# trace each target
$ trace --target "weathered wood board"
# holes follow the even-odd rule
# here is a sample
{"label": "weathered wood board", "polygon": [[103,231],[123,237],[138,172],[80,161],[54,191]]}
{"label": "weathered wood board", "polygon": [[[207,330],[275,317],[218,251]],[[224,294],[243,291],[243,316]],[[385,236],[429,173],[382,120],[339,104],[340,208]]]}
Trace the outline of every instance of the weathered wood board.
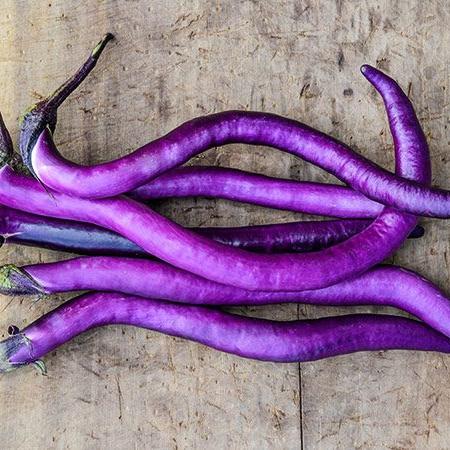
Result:
{"label": "weathered wood board", "polygon": [[[86,165],[123,155],[193,116],[235,108],[270,111],[296,118],[337,137],[389,169],[393,168],[392,147],[381,101],[357,70],[365,61],[385,69],[409,91],[431,144],[435,185],[449,188],[449,122],[450,4],[444,1],[334,1],[185,1],[3,0],[0,15],[0,108],[17,140],[19,114],[31,103],[52,91],[82,60],[104,31],[112,31],[117,37],[91,76],[61,110],[56,140],[63,153]],[[213,351],[199,345],[132,328],[112,327],[86,333],[47,357],[48,377],[42,377],[30,367],[0,377],[0,448],[5,449],[65,448],[76,449],[189,449],[194,448],[247,449],[450,449],[450,359],[446,356],[395,351],[348,356],[315,363],[279,365],[247,361]],[[241,225],[290,220],[301,216],[223,201],[190,200],[161,202],[157,209],[185,225]],[[288,178],[335,182],[330,175],[294,158],[269,149],[235,145],[211,151],[196,159],[197,163],[230,166]],[[417,270],[446,288],[449,280],[449,222],[425,220],[426,236],[419,241],[408,242],[395,257],[395,262]],[[12,323],[21,327],[58,305],[67,295],[35,303],[26,298],[1,298],[0,331]],[[243,313],[285,320],[346,312],[291,305],[238,310]],[[1,262],[24,263],[55,260],[68,255],[8,245],[2,248]]]}

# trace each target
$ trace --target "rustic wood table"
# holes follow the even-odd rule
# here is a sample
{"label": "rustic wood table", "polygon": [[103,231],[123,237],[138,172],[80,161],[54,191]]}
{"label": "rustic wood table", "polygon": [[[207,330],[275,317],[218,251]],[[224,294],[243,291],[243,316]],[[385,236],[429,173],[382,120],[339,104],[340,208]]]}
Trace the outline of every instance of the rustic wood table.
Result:
{"label": "rustic wood table", "polygon": [[[444,1],[349,1],[280,1],[90,0],[2,1],[0,16],[0,108],[17,141],[19,114],[31,103],[52,91],[77,67],[103,33],[110,30],[118,38],[110,45],[95,72],[60,110],[56,141],[62,152],[80,163],[90,164],[118,157],[195,116],[231,109],[245,109],[269,111],[296,118],[341,139],[385,167],[393,169],[393,149],[381,100],[359,72],[359,66],[366,62],[379,66],[397,79],[413,100],[431,146],[434,184],[449,188],[449,124],[450,5]],[[441,355],[400,351],[357,354],[313,363],[277,365],[240,359],[195,344],[143,330],[124,327],[108,327],[84,334],[45,358],[49,374],[43,377],[30,367],[0,377],[0,448],[5,449],[144,449],[445,449],[450,448],[450,357]],[[185,225],[244,225],[293,220],[301,215],[214,200],[188,199],[159,202],[156,209]],[[234,145],[207,152],[193,162],[240,168],[286,178],[334,182],[334,178],[302,161],[270,149]],[[445,288],[449,280],[449,225],[447,221],[423,220],[427,235],[419,241],[409,241],[394,257],[395,262],[416,270]],[[28,298],[1,298],[0,328],[4,333],[10,323],[22,327],[71,296],[53,296],[37,303]],[[240,313],[283,320],[346,313],[346,308],[328,309],[292,305],[237,309]],[[1,262],[27,263],[67,258],[67,254],[8,245],[2,247]],[[386,311],[379,308],[358,308],[358,311]]]}

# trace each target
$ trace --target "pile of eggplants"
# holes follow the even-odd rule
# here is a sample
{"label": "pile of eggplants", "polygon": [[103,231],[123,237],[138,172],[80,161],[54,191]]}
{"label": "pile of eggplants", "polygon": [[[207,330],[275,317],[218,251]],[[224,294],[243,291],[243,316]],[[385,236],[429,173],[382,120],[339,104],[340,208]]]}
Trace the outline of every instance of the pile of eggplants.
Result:
{"label": "pile of eggplants", "polygon": [[[191,119],[164,136],[117,160],[92,166],[80,166],[62,157],[53,141],[58,109],[94,68],[111,35],[107,33],[78,71],[50,96],[29,109],[22,119],[19,143],[20,154],[14,152],[12,140],[0,115],[0,233],[5,244],[14,243],[72,252],[81,256],[63,261],[22,266],[7,264],[0,268],[0,293],[7,295],[31,295],[41,299],[50,294],[74,291],[92,291],[68,301],[22,330],[10,325],[8,338],[0,343],[0,373],[29,363],[45,370],[41,357],[76,336],[92,328],[111,324],[132,325],[196,341],[213,348],[248,358],[278,362],[310,361],[359,351],[403,349],[450,353],[450,301],[440,289],[413,271],[391,265],[380,265],[409,238],[420,238],[425,230],[417,224],[419,216],[450,218],[450,192],[431,187],[431,163],[426,139],[409,99],[395,81],[374,67],[364,65],[360,71],[383,98],[395,149],[395,174],[388,172],[335,139],[295,120],[263,112],[229,111]],[[185,228],[154,211],[150,206],[153,199],[204,196],[329,217],[334,219],[230,228]],[[203,151],[231,143],[267,146],[293,154],[330,172],[348,186],[284,180],[232,169],[213,167],[180,166]],[[325,305],[383,305],[396,307],[413,315],[416,319],[384,314],[356,314],[310,320],[284,322],[251,318],[221,311],[220,306],[259,305],[289,302]]]}

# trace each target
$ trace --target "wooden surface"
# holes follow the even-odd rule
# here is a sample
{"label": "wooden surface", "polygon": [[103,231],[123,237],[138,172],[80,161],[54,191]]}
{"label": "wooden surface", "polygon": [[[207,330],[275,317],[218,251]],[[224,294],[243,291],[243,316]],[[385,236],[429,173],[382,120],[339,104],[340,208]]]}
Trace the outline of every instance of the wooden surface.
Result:
{"label": "wooden surface", "polygon": [[[77,67],[103,32],[111,31],[117,36],[94,73],[61,110],[56,140],[62,152],[79,162],[94,163],[122,155],[195,116],[234,108],[270,111],[296,118],[345,141],[365,155],[392,170],[392,147],[381,101],[358,71],[362,63],[376,64],[396,78],[410,94],[430,142],[435,184],[450,189],[449,136],[449,3],[441,0],[423,1],[230,1],[141,0],[129,1],[59,0],[35,1],[3,0],[0,15],[0,92],[2,113],[17,140],[19,114],[31,103],[52,91]],[[0,448],[5,449],[161,449],[450,449],[450,357],[397,351],[353,355],[314,363],[280,365],[248,361],[220,353],[199,345],[132,328],[112,327],[86,333],[45,358],[49,374],[45,378],[29,367],[0,377]],[[161,202],[157,209],[186,225],[241,225],[289,220],[301,216],[222,201],[190,200]],[[231,166],[287,178],[334,182],[331,176],[293,157],[264,148],[250,148],[235,145],[211,151],[195,160],[199,163]],[[406,244],[395,256],[395,262],[417,270],[446,289],[449,281],[450,248],[448,222],[425,220],[426,238]],[[35,304],[29,298],[1,298],[0,331],[12,323],[21,327],[58,305],[66,297],[55,297]],[[323,309],[291,305],[237,310],[255,316],[290,319],[348,312],[344,309]],[[19,264],[60,259],[68,255],[6,245],[1,252],[1,261]]]}

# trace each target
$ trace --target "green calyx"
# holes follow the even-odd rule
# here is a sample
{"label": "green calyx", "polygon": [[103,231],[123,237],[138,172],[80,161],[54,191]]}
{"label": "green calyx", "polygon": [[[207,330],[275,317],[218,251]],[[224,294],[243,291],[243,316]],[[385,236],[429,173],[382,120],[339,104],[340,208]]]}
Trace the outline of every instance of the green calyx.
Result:
{"label": "green calyx", "polygon": [[47,374],[47,369],[44,361],[39,359],[40,360],[37,360],[32,363],[35,368],[41,375],[46,376]]}
{"label": "green calyx", "polygon": [[26,272],[23,269],[12,264],[8,264],[0,267],[0,293],[4,295],[41,295],[45,293],[41,286]]}
{"label": "green calyx", "polygon": [[[47,369],[44,361],[38,359],[33,361],[29,361],[29,357],[31,357],[31,342],[24,332],[20,332],[17,327],[12,325],[8,329],[9,337],[3,341],[0,342],[0,373],[8,372],[22,366],[30,364],[42,375],[47,375]],[[27,354],[27,360],[23,362],[20,361],[23,357],[23,355],[19,358],[19,362],[11,361],[12,357],[18,352],[25,348],[27,349],[26,356]]]}
{"label": "green calyx", "polygon": [[10,336],[5,340],[0,342],[0,373],[9,372],[19,367],[30,364],[43,376],[47,375],[47,369],[44,361],[38,359],[34,361],[26,362],[12,362],[11,359],[18,351],[25,347],[30,348],[31,342],[25,334],[20,332]]}
{"label": "green calyx", "polygon": [[24,365],[23,363],[17,363],[11,362],[11,357],[24,347],[29,347],[30,343],[29,339],[24,334],[19,332],[20,333],[15,334],[0,342],[0,373],[7,372],[13,370],[19,366]]}

